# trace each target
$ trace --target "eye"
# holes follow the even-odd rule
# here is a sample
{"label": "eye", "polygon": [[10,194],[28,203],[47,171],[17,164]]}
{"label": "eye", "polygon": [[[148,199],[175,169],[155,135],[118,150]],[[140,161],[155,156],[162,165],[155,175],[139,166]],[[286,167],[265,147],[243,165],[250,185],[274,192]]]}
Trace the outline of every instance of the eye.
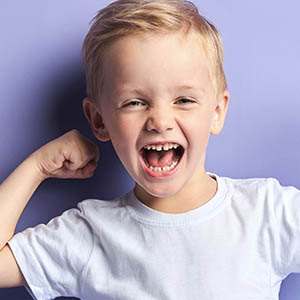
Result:
{"label": "eye", "polygon": [[195,103],[195,101],[187,98],[182,98],[178,100],[177,99],[176,103],[183,104]]}
{"label": "eye", "polygon": [[146,105],[142,102],[138,100],[134,100],[132,101],[131,101],[125,104],[124,107],[136,107],[142,106]]}

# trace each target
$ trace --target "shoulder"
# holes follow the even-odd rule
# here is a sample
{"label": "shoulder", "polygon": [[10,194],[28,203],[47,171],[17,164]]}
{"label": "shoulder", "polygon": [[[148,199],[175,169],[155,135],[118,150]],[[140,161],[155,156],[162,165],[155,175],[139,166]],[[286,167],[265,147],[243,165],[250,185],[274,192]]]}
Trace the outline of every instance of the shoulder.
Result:
{"label": "shoulder", "polygon": [[95,199],[86,199],[82,201],[77,204],[77,208],[84,214],[88,214],[92,211],[110,210],[115,208],[119,208],[122,207],[123,199],[124,196],[120,196],[111,200]]}
{"label": "shoulder", "polygon": [[94,222],[100,222],[109,223],[121,219],[124,214],[125,210],[126,211],[124,199],[128,195],[126,194],[115,198],[111,200],[91,199],[87,199],[82,201],[77,204],[77,208],[80,210],[84,217],[94,224]]}
{"label": "shoulder", "polygon": [[226,177],[222,177],[229,187],[231,194],[231,198],[236,202],[248,203],[249,206],[255,207],[259,206],[262,208],[266,209],[270,212],[272,211],[273,216],[281,215],[286,211],[299,211],[300,207],[300,191],[296,187],[290,186],[284,186],[275,178],[259,178],[237,179],[230,178]]}
{"label": "shoulder", "polygon": [[236,193],[247,194],[252,195],[254,194],[258,196],[266,194],[270,196],[275,196],[283,193],[294,192],[300,191],[292,186],[284,186],[275,178],[257,178],[235,179],[227,177],[222,177],[229,187]]}

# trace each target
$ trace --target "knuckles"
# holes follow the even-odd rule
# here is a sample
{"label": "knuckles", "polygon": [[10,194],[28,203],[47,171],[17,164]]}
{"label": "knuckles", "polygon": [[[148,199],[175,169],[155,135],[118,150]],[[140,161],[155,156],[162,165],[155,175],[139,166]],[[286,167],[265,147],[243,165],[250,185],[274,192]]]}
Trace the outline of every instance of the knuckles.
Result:
{"label": "knuckles", "polygon": [[[53,175],[63,176],[62,177],[66,176],[70,178],[78,178],[83,177],[87,178],[92,176],[97,165],[99,157],[99,150],[97,145],[92,142],[87,138],[80,133],[77,129],[72,129],[60,137],[53,143],[51,147],[49,146],[47,151],[44,152],[45,156],[54,154],[55,159],[51,159],[52,165],[46,167],[47,171]],[[91,167],[90,163],[94,161],[96,166]],[[78,177],[79,173],[81,175]]]}

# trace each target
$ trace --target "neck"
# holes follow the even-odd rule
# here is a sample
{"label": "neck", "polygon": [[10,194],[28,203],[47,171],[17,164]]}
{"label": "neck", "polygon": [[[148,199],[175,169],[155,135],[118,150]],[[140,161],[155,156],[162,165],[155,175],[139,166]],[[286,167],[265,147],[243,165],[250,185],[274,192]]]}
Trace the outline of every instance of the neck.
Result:
{"label": "neck", "polygon": [[156,210],[161,212],[174,214],[177,213],[183,213],[197,208],[201,206],[210,200],[216,194],[217,188],[217,181],[207,174],[204,169],[196,176],[195,176],[179,191],[176,194],[166,198],[155,197],[148,193],[143,189],[140,186],[136,185],[135,189],[135,193],[139,200],[149,207]]}

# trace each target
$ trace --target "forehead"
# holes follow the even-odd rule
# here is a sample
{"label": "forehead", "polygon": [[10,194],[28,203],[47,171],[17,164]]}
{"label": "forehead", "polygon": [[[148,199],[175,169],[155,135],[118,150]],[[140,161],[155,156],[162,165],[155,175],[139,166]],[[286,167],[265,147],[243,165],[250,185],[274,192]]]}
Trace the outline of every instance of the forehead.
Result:
{"label": "forehead", "polygon": [[179,87],[199,88],[207,89],[210,83],[209,76],[209,67],[208,60],[202,48],[200,40],[195,33],[182,34],[184,32],[175,32],[167,34],[155,33],[150,33],[127,36],[116,41],[108,48],[105,54],[103,66],[104,78],[104,89],[112,90],[118,92],[134,88],[141,88],[153,92],[167,92],[173,90],[174,86]]}

